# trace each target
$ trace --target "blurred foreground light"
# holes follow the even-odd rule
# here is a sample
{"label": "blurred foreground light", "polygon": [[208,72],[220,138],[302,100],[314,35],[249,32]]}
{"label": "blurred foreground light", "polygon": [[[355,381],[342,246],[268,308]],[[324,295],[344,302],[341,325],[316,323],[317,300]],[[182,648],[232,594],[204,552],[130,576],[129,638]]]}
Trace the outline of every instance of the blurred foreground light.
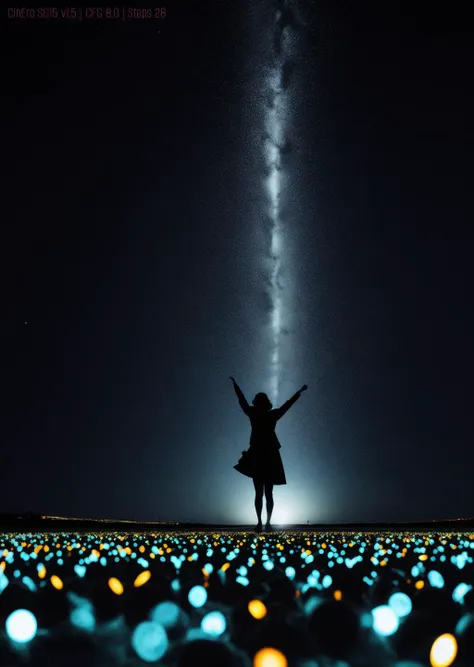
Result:
{"label": "blurred foreground light", "polygon": [[373,628],[376,633],[382,636],[389,636],[393,634],[398,630],[399,624],[399,620],[397,615],[391,607],[387,605],[383,605],[372,609]]}
{"label": "blurred foreground light", "polygon": [[[323,602],[323,598],[315,595],[307,598],[304,604],[304,610],[306,615],[308,616],[312,614]],[[370,627],[372,626],[372,621],[371,619]]]}
{"label": "blurred foreground light", "polygon": [[109,589],[110,588],[115,595],[119,595],[123,594],[124,590],[122,583],[116,578],[113,577],[108,580]]}
{"label": "blurred foreground light", "polygon": [[236,582],[242,585],[243,586],[248,586],[250,582],[249,582],[248,578],[243,576],[239,576],[238,578],[237,576]]}
{"label": "blurred foreground light", "polygon": [[192,642],[196,640],[205,640],[209,641],[210,637],[199,627],[192,627],[187,629],[185,636],[186,642]]}
{"label": "blurred foreground light", "polygon": [[0,570],[0,593],[2,593],[9,584],[9,581],[6,575],[4,575],[3,570]]}
{"label": "blurred foreground light", "polygon": [[179,592],[181,588],[180,580],[178,579],[174,579],[171,583],[171,587],[175,592]]}
{"label": "blurred foreground light", "polygon": [[444,579],[442,575],[437,571],[432,570],[428,574],[428,580],[432,587],[437,588],[443,588],[444,586]]}
{"label": "blurred foreground light", "polygon": [[191,605],[196,608],[202,607],[206,603],[207,599],[207,593],[206,589],[202,586],[195,586],[189,591],[188,598]]}
{"label": "blurred foreground light", "polygon": [[466,614],[461,617],[456,625],[455,629],[455,633],[457,636],[465,634],[467,628],[471,625],[474,627],[474,614]]}
{"label": "blurred foreground light", "polygon": [[168,638],[165,629],[159,624],[152,621],[144,621],[137,626],[133,633],[131,642],[134,649],[140,659],[146,662],[154,662],[160,659],[166,652],[168,647]]}
{"label": "blurred foreground light", "polygon": [[454,601],[463,605],[464,601],[464,596],[472,589],[472,585],[468,585],[468,584],[463,582],[457,585],[453,592],[452,596]]}
{"label": "blurred foreground light", "polygon": [[404,617],[410,614],[412,610],[412,603],[410,597],[404,593],[398,592],[392,595],[389,599],[388,604],[391,607],[398,617]]}
{"label": "blurred foreground light", "polygon": [[143,585],[149,581],[151,577],[151,572],[148,570],[144,570],[146,571],[141,572],[136,578],[134,582],[134,587],[139,587]]}
{"label": "blurred foreground light", "polygon": [[454,636],[448,633],[442,635],[435,640],[430,651],[430,662],[432,667],[449,667],[455,660],[457,653],[457,642]]}
{"label": "blurred foreground light", "polygon": [[6,620],[5,626],[8,637],[12,640],[19,643],[23,643],[31,641],[35,636],[37,632],[37,620],[33,613],[25,609],[20,609],[11,613]]}
{"label": "blurred foreground light", "polygon": [[60,590],[63,588],[63,583],[61,579],[56,575],[52,575],[51,578],[51,582],[55,589]]}
{"label": "blurred foreground light", "polygon": [[267,611],[265,606],[262,601],[258,600],[251,600],[248,605],[248,609],[250,613],[255,619],[260,620],[265,617]]}
{"label": "blurred foreground light", "polygon": [[273,648],[265,647],[257,652],[254,657],[253,667],[287,667],[288,663],[286,658],[284,654],[278,650]]}
{"label": "blurred foreground light", "polygon": [[89,607],[85,606],[79,606],[71,611],[70,616],[70,621],[73,626],[79,629],[90,631],[94,631],[96,623],[94,613]]}
{"label": "blurred foreground light", "polygon": [[175,626],[178,622],[180,614],[180,609],[178,605],[170,601],[163,601],[151,610],[150,615],[151,620],[162,625],[166,628]]}
{"label": "blurred foreground light", "polygon": [[207,614],[202,620],[201,625],[201,629],[207,634],[216,637],[221,635],[225,631],[226,627],[226,620],[224,616],[220,611],[214,611]]}
{"label": "blurred foreground light", "polygon": [[38,589],[35,583],[30,577],[26,576],[24,576],[22,580],[24,584],[30,591],[34,592]]}

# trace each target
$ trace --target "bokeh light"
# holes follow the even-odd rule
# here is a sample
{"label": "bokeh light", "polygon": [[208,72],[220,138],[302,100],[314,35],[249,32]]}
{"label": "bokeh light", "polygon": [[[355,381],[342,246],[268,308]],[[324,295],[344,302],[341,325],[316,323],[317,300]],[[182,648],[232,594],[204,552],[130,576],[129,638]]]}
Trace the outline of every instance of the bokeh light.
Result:
{"label": "bokeh light", "polygon": [[[448,667],[456,660],[458,640],[461,659],[469,665],[472,627],[472,581],[474,537],[462,534],[366,532],[328,533],[277,531],[271,533],[178,531],[171,533],[119,534],[0,534],[0,609],[7,608],[4,601],[11,600],[12,587],[18,597],[17,611],[5,616],[5,636],[17,643],[15,651],[34,649],[37,644],[27,645],[36,634],[55,634],[54,620],[61,628],[61,612],[71,628],[90,635],[114,631],[113,648],[123,656],[132,649],[142,662],[157,662],[171,651],[175,642],[205,641],[217,649],[225,637],[239,636],[237,622],[255,634],[255,647],[262,665],[324,663],[322,656],[294,658],[290,652],[305,644],[296,640],[291,651],[284,634],[294,632],[291,623],[285,626],[282,612],[293,602],[299,632],[305,635],[306,621],[317,612],[322,623],[327,622],[326,614],[353,614],[359,606],[357,625],[373,637],[374,631],[383,640],[380,644],[396,654],[406,632],[416,634],[416,622],[421,619],[421,639],[426,642],[425,654],[432,667]],[[456,637],[446,634],[433,641],[445,629],[433,623],[434,632],[427,640],[431,615],[437,600],[448,605],[446,629],[455,628]],[[282,632],[275,630],[283,645],[272,646],[272,623],[282,623]],[[339,647],[343,647],[348,629],[342,623]],[[409,667],[408,655],[393,665]],[[442,619],[442,610],[437,609],[437,620]],[[372,650],[361,645],[358,651]],[[313,641],[311,632],[305,640]]]}
{"label": "bokeh light", "polygon": [[124,591],[123,585],[122,584],[117,578],[113,577],[109,579],[108,584],[113,593],[117,595],[122,595]]}
{"label": "bokeh light", "polygon": [[206,603],[207,597],[207,593],[206,589],[202,586],[194,586],[189,592],[188,598],[191,605],[196,608],[202,607]]}
{"label": "bokeh light", "polygon": [[393,610],[397,615],[400,618],[404,617],[410,614],[412,610],[412,603],[410,597],[404,593],[399,592],[392,594],[389,599],[388,604]]}
{"label": "bokeh light", "polygon": [[80,606],[73,609],[70,614],[70,621],[73,626],[79,629],[89,631],[91,632],[95,630],[96,622],[93,610],[85,606]]}
{"label": "bokeh light", "polygon": [[248,608],[249,612],[255,619],[260,620],[265,617],[267,611],[265,606],[261,600],[256,600],[249,601]]}
{"label": "bokeh light", "polygon": [[38,627],[37,621],[35,616],[31,611],[24,609],[18,609],[9,615],[6,620],[5,626],[8,637],[12,640],[19,643],[23,643],[31,641],[36,635]]}
{"label": "bokeh light", "polygon": [[137,587],[143,586],[145,584],[149,581],[151,577],[151,572],[148,570],[144,570],[146,571],[141,572],[136,578],[134,582],[134,586]]}
{"label": "bokeh light", "polygon": [[152,621],[146,621],[139,624],[135,629],[132,635],[132,645],[139,658],[146,662],[154,662],[160,659],[165,654],[168,647],[168,638],[165,629],[159,624]]}
{"label": "bokeh light", "polygon": [[382,605],[372,610],[373,624],[373,628],[376,633],[382,636],[389,636],[393,634],[398,630],[399,624],[399,620],[397,615],[391,607],[387,605]]}
{"label": "bokeh light", "polygon": [[178,605],[171,601],[164,601],[151,610],[150,615],[151,620],[164,626],[165,628],[172,627],[177,624],[180,614],[180,609]]}
{"label": "bokeh light", "polygon": [[265,647],[256,653],[254,659],[253,667],[287,667],[288,663],[287,659],[284,654],[280,651],[274,648],[269,647]]}
{"label": "bokeh light", "polygon": [[455,660],[457,653],[457,642],[454,636],[448,633],[446,633],[437,638],[432,645],[430,653],[430,661],[432,667],[449,667]]}
{"label": "bokeh light", "polygon": [[201,623],[201,629],[207,634],[213,636],[219,636],[225,632],[226,628],[226,621],[225,617],[220,611],[214,611],[207,614],[203,619]]}

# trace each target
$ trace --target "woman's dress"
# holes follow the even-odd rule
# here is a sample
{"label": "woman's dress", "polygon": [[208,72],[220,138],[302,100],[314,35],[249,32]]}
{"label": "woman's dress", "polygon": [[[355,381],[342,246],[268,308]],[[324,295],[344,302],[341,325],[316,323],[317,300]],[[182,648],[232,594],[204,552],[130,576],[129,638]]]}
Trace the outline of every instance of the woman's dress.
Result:
{"label": "woman's dress", "polygon": [[252,429],[249,449],[242,453],[242,457],[234,467],[240,473],[256,480],[275,485],[286,485],[285,471],[280,453],[281,446],[275,432],[276,423],[299,397],[299,392],[279,408],[267,411],[259,409],[249,405],[243,396],[238,393],[240,406],[250,419]]}

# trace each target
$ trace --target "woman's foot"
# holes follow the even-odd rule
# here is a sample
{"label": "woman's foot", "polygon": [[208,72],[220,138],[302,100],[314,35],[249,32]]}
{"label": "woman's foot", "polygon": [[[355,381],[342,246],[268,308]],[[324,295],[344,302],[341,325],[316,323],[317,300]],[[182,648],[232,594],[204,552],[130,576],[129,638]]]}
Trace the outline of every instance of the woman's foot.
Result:
{"label": "woman's foot", "polygon": [[254,529],[257,532],[262,532],[262,523],[259,522]]}
{"label": "woman's foot", "polygon": [[273,530],[272,526],[268,521],[265,525],[265,531],[271,531]]}

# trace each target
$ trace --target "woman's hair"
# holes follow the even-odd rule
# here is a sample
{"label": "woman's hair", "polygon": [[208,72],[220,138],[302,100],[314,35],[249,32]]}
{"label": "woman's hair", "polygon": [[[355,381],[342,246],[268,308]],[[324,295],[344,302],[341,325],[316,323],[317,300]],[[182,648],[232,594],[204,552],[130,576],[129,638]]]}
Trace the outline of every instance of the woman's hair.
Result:
{"label": "woman's hair", "polygon": [[268,397],[266,393],[261,392],[256,394],[253,400],[253,406],[259,409],[266,410],[271,410],[273,406]]}

